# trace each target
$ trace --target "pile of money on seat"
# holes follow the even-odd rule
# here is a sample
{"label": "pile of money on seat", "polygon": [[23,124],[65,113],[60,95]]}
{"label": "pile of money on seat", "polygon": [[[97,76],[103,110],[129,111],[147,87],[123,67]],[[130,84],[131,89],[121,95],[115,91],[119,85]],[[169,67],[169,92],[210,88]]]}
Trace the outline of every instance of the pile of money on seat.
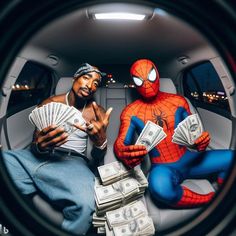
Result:
{"label": "pile of money on seat", "polygon": [[152,220],[148,215],[146,207],[141,200],[136,201],[142,197],[148,185],[147,179],[139,167],[129,170],[120,162],[117,161],[112,163],[98,167],[100,178],[96,178],[95,183],[95,192],[96,210],[93,216],[93,223],[94,227],[97,227],[97,232],[101,234],[112,235],[136,235],[153,235],[155,231]]}
{"label": "pile of money on seat", "polygon": [[108,236],[120,236],[131,235],[133,236],[138,235],[142,236],[153,235],[155,232],[155,230],[152,219],[148,215],[147,209],[142,201],[138,200],[118,209],[106,212],[106,215],[103,217],[98,217],[94,212],[93,218],[94,226],[98,228],[98,234],[105,234]]}

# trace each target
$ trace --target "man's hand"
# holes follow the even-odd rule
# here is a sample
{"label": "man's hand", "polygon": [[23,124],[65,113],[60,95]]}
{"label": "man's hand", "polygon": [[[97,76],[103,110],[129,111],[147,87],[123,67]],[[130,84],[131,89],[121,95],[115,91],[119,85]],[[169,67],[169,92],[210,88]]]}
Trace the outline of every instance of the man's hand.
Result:
{"label": "man's hand", "polygon": [[206,132],[203,132],[199,138],[194,142],[194,145],[198,151],[204,151],[206,149],[210,142],[210,137],[209,133],[205,131]]}
{"label": "man's hand", "polygon": [[145,146],[143,145],[131,145],[125,146],[119,139],[115,142],[114,146],[114,150],[118,158],[123,161],[124,164],[130,168],[132,168],[140,164],[143,160],[143,156],[147,154],[148,153]]}
{"label": "man's hand", "polygon": [[59,146],[63,144],[67,141],[68,134],[65,132],[63,128],[58,127],[54,125],[52,125],[44,129],[39,132],[36,132],[35,137],[35,143],[36,143],[38,148],[40,151],[44,151],[48,149],[48,148],[52,148],[56,146]]}
{"label": "man's hand", "polygon": [[109,123],[109,119],[113,108],[109,108],[103,116],[96,102],[93,102],[92,105],[95,115],[95,119],[91,120],[90,122],[86,122],[86,127],[82,127],[79,123],[75,123],[74,126],[79,129],[87,133],[94,145],[98,147],[102,145],[106,140],[106,130]]}

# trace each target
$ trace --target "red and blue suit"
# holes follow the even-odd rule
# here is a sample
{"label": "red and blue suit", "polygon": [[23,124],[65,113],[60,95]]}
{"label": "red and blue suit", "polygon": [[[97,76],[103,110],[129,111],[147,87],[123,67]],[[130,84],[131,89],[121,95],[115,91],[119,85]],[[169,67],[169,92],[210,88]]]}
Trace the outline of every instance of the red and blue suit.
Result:
{"label": "red and blue suit", "polygon": [[151,161],[152,165],[149,175],[149,189],[153,197],[157,200],[175,207],[197,207],[210,201],[214,195],[214,191],[207,194],[200,194],[191,190],[186,187],[180,185],[185,179],[204,178],[213,174],[218,176],[218,182],[222,183],[233,157],[233,151],[229,150],[205,150],[209,144],[210,140],[210,136],[208,132],[203,132],[199,138],[195,142],[193,147],[198,152],[191,152],[185,147],[172,142],[172,137],[174,130],[181,121],[191,114],[188,103],[184,97],[174,94],[167,93],[159,91],[159,74],[157,69],[152,61],[145,59],[140,59],[133,64],[130,70],[130,73],[136,88],[141,97],[137,100],[125,107],[121,115],[121,123],[119,133],[114,145],[114,150],[117,157],[128,167],[132,168],[141,163],[147,153],[145,146],[141,145],[133,145],[135,132],[140,134],[147,121],[151,121],[162,127],[167,137],[158,144],[148,153]]}

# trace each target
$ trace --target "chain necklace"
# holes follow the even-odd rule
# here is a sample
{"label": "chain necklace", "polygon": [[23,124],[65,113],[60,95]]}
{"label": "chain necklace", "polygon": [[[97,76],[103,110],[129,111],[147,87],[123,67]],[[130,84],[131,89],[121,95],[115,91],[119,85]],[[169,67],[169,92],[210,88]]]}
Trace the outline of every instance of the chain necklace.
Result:
{"label": "chain necklace", "polygon": [[[68,98],[70,91],[66,93],[65,101],[66,99],[66,105],[70,106],[69,103],[69,99]],[[81,114],[83,114],[84,111],[87,104],[87,101],[86,101],[82,110]]]}

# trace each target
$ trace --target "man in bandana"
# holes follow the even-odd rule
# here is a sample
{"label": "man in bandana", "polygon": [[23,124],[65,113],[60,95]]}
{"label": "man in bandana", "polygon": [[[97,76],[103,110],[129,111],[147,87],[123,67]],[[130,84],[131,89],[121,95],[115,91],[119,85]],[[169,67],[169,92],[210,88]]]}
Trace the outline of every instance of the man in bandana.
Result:
{"label": "man in bandana", "polygon": [[21,192],[26,195],[30,195],[34,194],[38,191],[43,194],[53,203],[60,207],[63,213],[63,217],[62,228],[79,235],[85,234],[91,225],[92,215],[95,207],[94,196],[94,175],[89,166],[88,160],[86,157],[86,147],[88,137],[93,143],[93,148],[91,154],[94,159],[98,160],[104,157],[106,150],[107,143],[106,132],[112,108],[110,108],[106,111],[94,101],[93,96],[100,84],[103,74],[97,67],[84,63],[78,69],[74,76],[72,88],[68,93],[51,97],[43,101],[42,105],[52,102],[62,103],[69,106],[73,106],[81,112],[85,124],[82,126],[80,121],[73,125],[78,129],[70,135],[66,132],[64,128],[51,125],[41,130],[35,131],[31,149],[7,151],[3,154],[7,168],[14,182]]}

